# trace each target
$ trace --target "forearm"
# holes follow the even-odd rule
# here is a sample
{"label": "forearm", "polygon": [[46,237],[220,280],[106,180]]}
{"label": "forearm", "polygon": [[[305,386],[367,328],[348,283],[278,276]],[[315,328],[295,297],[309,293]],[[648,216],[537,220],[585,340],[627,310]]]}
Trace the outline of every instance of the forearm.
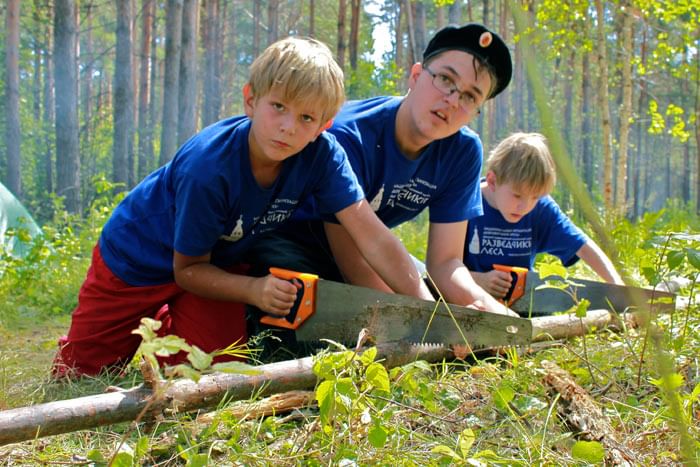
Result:
{"label": "forearm", "polygon": [[477,284],[470,272],[461,261],[455,258],[447,261],[441,264],[428,264],[428,273],[432,279],[445,300],[450,303],[464,306],[471,305],[475,303],[483,305],[486,311],[504,314],[507,314],[507,308]]}
{"label": "forearm", "polygon": [[589,265],[601,278],[607,282],[621,285],[625,284],[612,262],[597,244],[591,240],[590,240],[581,247],[577,253],[577,255]]}
{"label": "forearm", "polygon": [[[392,235],[383,237],[382,241],[373,242],[366,246],[363,252],[363,256],[367,263],[378,275],[377,279],[383,279],[383,283],[391,290],[397,293],[414,296],[427,300],[433,300],[432,295],[421,278],[408,252],[399,239]],[[402,270],[403,274],[396,273]],[[372,280],[371,276],[367,279]]]}
{"label": "forearm", "polygon": [[252,294],[255,278],[237,274],[229,273],[209,263],[195,263],[175,271],[175,279],[177,284],[185,290],[202,297],[211,299],[243,303],[254,303]]}

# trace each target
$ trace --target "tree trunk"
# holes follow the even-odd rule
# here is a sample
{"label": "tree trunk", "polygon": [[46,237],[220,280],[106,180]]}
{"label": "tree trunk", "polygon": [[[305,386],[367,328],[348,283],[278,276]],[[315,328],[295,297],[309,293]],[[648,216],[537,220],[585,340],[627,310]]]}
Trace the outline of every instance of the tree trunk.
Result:
{"label": "tree trunk", "polygon": [[613,176],[612,163],[611,132],[611,124],[609,104],[608,77],[608,64],[607,59],[606,46],[604,6],[601,0],[595,0],[597,16],[597,46],[599,73],[599,80],[598,93],[602,124],[603,171],[603,196],[606,209],[610,210],[613,204],[612,191]]}
{"label": "tree trunk", "polygon": [[163,108],[160,155],[159,162],[161,166],[171,160],[177,148],[178,109],[179,81],[183,0],[168,0],[166,15],[166,42],[163,96]]}
{"label": "tree trunk", "polygon": [[[696,88],[695,95],[695,123],[696,157],[696,213],[700,214],[700,59],[696,59],[695,84]],[[700,32],[696,33],[700,36]]]}
{"label": "tree trunk", "polygon": [[182,42],[178,83],[179,89],[178,105],[179,109],[178,130],[178,147],[182,144],[196,132],[197,82],[197,46],[198,4],[197,0],[184,0],[182,16],[182,31],[181,44]]}
{"label": "tree trunk", "polygon": [[358,54],[359,40],[360,18],[362,11],[362,0],[351,0],[351,22],[349,46],[349,53],[350,65],[352,70],[357,70]]}
{"label": "tree trunk", "polygon": [[406,23],[408,42],[408,50],[406,59],[406,68],[408,74],[410,70],[413,64],[420,60],[419,52],[416,49],[415,28],[413,10],[413,2],[410,0],[404,0],[405,11],[406,15]]}
{"label": "tree trunk", "polygon": [[339,0],[337,27],[337,52],[336,59],[341,69],[344,71],[345,69],[346,41],[346,0]]}
{"label": "tree trunk", "polygon": [[268,10],[267,14],[268,18],[268,45],[276,42],[279,36],[279,0],[268,0]]}
{"label": "tree trunk", "polygon": [[415,43],[414,62],[419,61],[426,46],[426,10],[424,2],[422,1],[411,2],[415,7],[415,15],[413,16],[414,24],[414,45]]}
{"label": "tree trunk", "polygon": [[630,123],[632,112],[632,62],[634,58],[634,51],[632,14],[630,10],[631,6],[628,0],[625,0],[621,5],[621,9],[623,17],[622,30],[622,46],[623,56],[621,57],[622,75],[622,104],[620,110],[620,131],[619,150],[617,164],[617,178],[616,187],[615,204],[621,209],[621,213],[626,214],[627,210],[626,204],[627,198],[627,179],[628,147]]}
{"label": "tree trunk", "polygon": [[395,17],[395,48],[396,46],[395,55],[395,64],[397,69],[401,69],[404,63],[403,57],[404,53],[404,39],[402,18],[404,14],[405,4],[405,0],[398,0],[395,9],[396,14]]}
{"label": "tree trunk", "polygon": [[449,5],[448,14],[448,23],[456,25],[461,25],[462,21],[462,1],[455,1]]}
{"label": "tree trunk", "polygon": [[256,57],[259,55],[261,47],[260,48],[261,22],[261,6],[262,2],[258,0],[254,0],[253,3],[253,22],[254,26],[253,43],[253,56]]}
{"label": "tree trunk", "polygon": [[219,118],[221,110],[221,78],[220,61],[219,54],[222,48],[217,44],[221,39],[218,33],[219,0],[208,0],[206,6],[206,19],[203,28],[203,40],[205,52],[205,61],[204,84],[203,95],[204,93],[204,108],[202,114],[202,125],[207,126],[217,121]]}
{"label": "tree trunk", "polygon": [[313,0],[309,0],[309,17],[308,36],[314,38],[315,36],[315,1]]}
{"label": "tree trunk", "polygon": [[138,126],[138,159],[136,171],[138,180],[142,180],[148,173],[148,168],[152,155],[152,134],[149,122],[149,110],[150,92],[149,69],[151,50],[151,36],[153,24],[155,2],[152,0],[142,0],[142,20],[141,43],[139,62],[139,86],[137,128]]}
{"label": "tree trunk", "polygon": [[[47,13],[46,21],[48,25],[45,35],[46,42],[44,52],[44,72],[43,113],[42,117],[44,140],[44,146],[42,166],[43,168],[44,182],[43,186],[47,194],[54,194],[54,173],[53,164],[54,146],[55,142],[51,130],[55,124],[55,107],[54,90],[55,88],[53,60],[51,53],[53,42],[53,9],[51,0],[45,0],[45,6]],[[48,207],[47,217],[53,216],[53,204],[49,202]]]}
{"label": "tree trunk", "polygon": [[5,106],[6,160],[7,165],[6,186],[18,198],[22,196],[21,174],[20,129],[19,106],[19,36],[20,14],[20,0],[8,0],[6,7],[6,26],[5,57],[6,61]]}
{"label": "tree trunk", "polygon": [[55,0],[54,35],[55,33],[54,50],[55,76],[56,153],[57,175],[57,195],[64,197],[66,209],[71,213],[77,214],[81,211],[80,198],[80,164],[78,136],[77,91],[76,34],[75,4],[73,0]]}
{"label": "tree trunk", "polygon": [[129,189],[129,150],[132,146],[131,144],[133,128],[133,105],[134,99],[132,86],[131,33],[131,0],[116,0],[116,57],[113,94],[114,98],[113,110],[114,114],[113,169],[113,181],[121,185],[117,187],[118,191]]}

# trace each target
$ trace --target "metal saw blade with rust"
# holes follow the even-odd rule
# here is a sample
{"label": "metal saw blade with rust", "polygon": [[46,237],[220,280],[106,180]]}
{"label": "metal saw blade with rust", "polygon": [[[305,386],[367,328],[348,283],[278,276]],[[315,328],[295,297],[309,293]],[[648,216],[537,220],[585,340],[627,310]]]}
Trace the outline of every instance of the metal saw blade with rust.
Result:
{"label": "metal saw blade with rust", "polygon": [[329,339],[344,343],[354,342],[361,329],[367,328],[376,343],[403,340],[416,343],[427,342],[447,344],[467,344],[473,349],[512,345],[525,345],[531,343],[532,327],[530,320],[485,312],[467,307],[427,301],[403,295],[385,293],[377,290],[319,279],[316,294],[316,309],[313,315],[296,330],[297,341],[308,342]]}

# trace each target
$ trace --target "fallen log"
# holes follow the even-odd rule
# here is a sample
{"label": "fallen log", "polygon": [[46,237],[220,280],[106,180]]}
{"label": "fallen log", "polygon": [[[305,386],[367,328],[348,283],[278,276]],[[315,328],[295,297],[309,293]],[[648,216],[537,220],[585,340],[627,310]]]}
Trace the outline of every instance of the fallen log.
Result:
{"label": "fallen log", "polygon": [[579,318],[572,314],[567,314],[532,318],[533,332],[533,342],[540,342],[550,340],[555,340],[581,336],[599,330],[610,328],[616,331],[623,329],[630,329],[635,328],[648,321],[649,313],[644,311],[627,312],[619,315],[603,309],[588,311],[585,317]]}
{"label": "fallen log", "polygon": [[544,383],[551,391],[559,394],[559,413],[566,423],[578,433],[580,437],[586,440],[600,442],[606,449],[606,465],[628,466],[639,465],[638,456],[628,447],[622,444],[618,439],[616,433],[608,419],[598,405],[583,388],[578,385],[568,373],[552,362],[543,361],[542,365],[546,372],[543,379]]}
{"label": "fallen log", "polygon": [[[0,411],[0,445],[135,420],[139,417],[141,421],[150,420],[165,412],[187,412],[199,409],[215,407],[221,400],[243,400],[255,395],[264,396],[288,391],[314,388],[317,380],[312,370],[313,356],[299,359],[263,365],[256,368],[260,373],[252,375],[218,373],[202,376],[197,383],[188,379],[176,380],[162,386],[163,392],[155,398],[152,388],[142,385],[128,390],[40,404],[32,406]],[[439,361],[452,355],[450,349],[444,346],[428,345],[413,345],[403,342],[378,345],[378,358],[384,359],[384,364],[389,368],[402,365],[416,360]]]}
{"label": "fallen log", "polygon": [[[259,374],[247,375],[218,373],[204,376],[197,383],[187,379],[173,381],[166,385],[162,394],[154,398],[154,391],[149,385],[142,385],[128,390],[40,404],[32,406],[0,411],[0,445],[108,425],[139,420],[144,421],[152,419],[165,412],[185,412],[214,407],[222,400],[245,400],[256,394],[261,397],[289,391],[311,389],[316,385],[316,378],[312,371],[313,361],[311,356],[299,359],[258,366]],[[589,310],[585,318],[580,318],[570,315],[533,317],[533,342],[569,338],[620,324],[615,315],[605,310]],[[434,345],[414,345],[407,343],[388,343],[378,345],[378,355],[389,369],[417,360],[432,362],[453,357],[453,351],[446,346]],[[635,327],[645,316],[640,312],[623,314],[626,326]]]}

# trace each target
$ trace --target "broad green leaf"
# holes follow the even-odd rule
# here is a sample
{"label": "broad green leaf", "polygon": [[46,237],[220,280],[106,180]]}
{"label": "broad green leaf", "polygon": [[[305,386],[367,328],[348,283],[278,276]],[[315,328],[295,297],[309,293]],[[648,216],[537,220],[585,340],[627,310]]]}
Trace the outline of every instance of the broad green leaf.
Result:
{"label": "broad green leaf", "polygon": [[390,383],[388,374],[386,368],[382,365],[378,363],[373,363],[368,366],[366,372],[366,381],[377,389],[388,393],[390,390]]}
{"label": "broad green leaf", "polygon": [[179,364],[172,367],[167,367],[166,373],[168,377],[178,377],[176,376],[187,378],[192,380],[197,383],[201,377],[201,373],[190,366],[185,364]]}
{"label": "broad green leaf", "polygon": [[318,403],[321,418],[324,423],[327,423],[333,415],[335,411],[334,381],[322,381],[316,389],[316,399]]}
{"label": "broad green leaf", "polygon": [[579,318],[585,318],[590,305],[590,301],[586,299],[581,299],[575,306],[575,316]]}
{"label": "broad green leaf", "polygon": [[88,452],[86,456],[88,460],[89,460],[96,463],[105,463],[108,461],[104,457],[102,453],[97,449],[93,449]]}
{"label": "broad green leaf", "polygon": [[688,258],[690,264],[695,268],[699,270],[700,270],[700,254],[697,250],[688,248],[689,249],[686,249],[687,258]]}
{"label": "broad green leaf", "polygon": [[449,457],[457,461],[462,460],[452,449],[447,446],[443,445],[438,445],[431,449],[431,452],[435,454],[439,454],[440,455]]}
{"label": "broad green leaf", "polygon": [[206,369],[210,367],[213,357],[196,346],[192,346],[187,358],[194,368],[201,371]]}
{"label": "broad green leaf", "polygon": [[496,406],[503,410],[505,410],[510,402],[514,399],[515,393],[513,389],[508,385],[502,383],[496,390],[493,395],[493,399]]}
{"label": "broad green leaf", "polygon": [[157,355],[163,357],[175,354],[181,351],[185,351],[187,352],[191,350],[191,346],[181,337],[173,335],[169,335],[155,339],[152,343],[153,352]]}
{"label": "broad green leaf", "polygon": [[382,448],[385,444],[388,437],[387,430],[380,424],[375,424],[368,430],[368,439],[371,445],[376,448]]}
{"label": "broad green leaf", "polygon": [[112,467],[132,467],[134,464],[133,453],[121,451],[114,458],[110,465]]}
{"label": "broad green leaf", "polygon": [[375,361],[377,353],[377,347],[370,347],[363,352],[360,358],[361,362],[366,366],[370,365],[371,363]]}
{"label": "broad green leaf", "polygon": [[605,459],[605,450],[601,443],[594,441],[577,441],[572,448],[572,457],[594,464],[599,464]]}
{"label": "broad green leaf", "polygon": [[674,251],[669,251],[667,255],[667,263],[670,270],[674,270],[682,263],[686,253],[682,250],[678,251],[676,250]]}
{"label": "broad green leaf", "polygon": [[658,379],[651,379],[652,384],[658,387],[662,387],[668,390],[676,390],[684,384],[684,377],[678,373],[674,373],[662,378]]}
{"label": "broad green leaf", "polygon": [[472,429],[468,428],[463,430],[459,437],[458,442],[459,447],[461,453],[463,457],[467,457],[468,454],[475,440],[475,435]]}
{"label": "broad green leaf", "polygon": [[200,453],[196,454],[190,456],[187,460],[186,467],[206,467],[209,463],[209,455]]}
{"label": "broad green leaf", "polygon": [[567,269],[560,263],[544,263],[538,266],[538,272],[542,280],[550,276],[559,276],[563,278],[567,278]]}

